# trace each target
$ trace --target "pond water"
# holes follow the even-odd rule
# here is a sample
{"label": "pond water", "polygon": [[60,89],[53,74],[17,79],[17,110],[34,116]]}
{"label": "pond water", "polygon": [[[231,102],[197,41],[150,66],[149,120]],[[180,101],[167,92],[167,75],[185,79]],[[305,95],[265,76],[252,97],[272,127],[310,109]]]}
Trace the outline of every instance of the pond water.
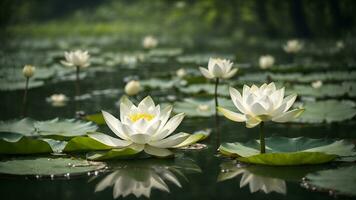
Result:
{"label": "pond water", "polygon": [[[354,103],[349,109],[355,109],[355,77],[351,74],[356,72],[356,63],[354,59],[355,41],[345,40],[345,48],[339,49],[335,48],[336,41],[306,41],[304,51],[294,56],[286,55],[281,48],[282,44],[280,40],[268,44],[262,43],[263,49],[242,42],[227,46],[210,44],[172,46],[168,45],[151,50],[144,50],[134,45],[130,45],[114,37],[110,38],[79,40],[73,39],[47,40],[36,39],[11,41],[1,49],[1,66],[2,74],[10,74],[21,73],[21,69],[13,67],[13,73],[6,66],[20,66],[24,63],[35,63],[38,69],[48,69],[48,75],[37,80],[43,81],[43,85],[29,89],[29,99],[28,116],[37,120],[46,120],[56,118],[73,118],[77,108],[83,111],[82,115],[97,113],[101,110],[106,110],[118,116],[119,112],[117,102],[124,93],[123,89],[126,81],[133,79],[145,82],[143,91],[131,99],[135,102],[150,94],[157,103],[174,103],[187,98],[214,99],[210,92],[182,92],[182,88],[192,85],[209,83],[199,74],[198,66],[206,66],[210,56],[217,56],[231,59],[239,69],[238,74],[232,79],[222,83],[221,88],[229,84],[241,89],[243,84],[262,83],[267,81],[264,73],[271,73],[270,78],[277,83],[295,90],[295,85],[303,86],[298,102],[303,103],[333,99],[337,101],[346,100]],[[197,150],[179,150],[175,159],[149,159],[108,162],[109,169],[96,174],[58,178],[14,177],[4,177],[0,179],[0,193],[5,197],[13,199],[112,199],[118,197],[128,199],[146,198],[155,199],[315,199],[335,199],[332,192],[302,187],[302,179],[306,174],[325,169],[333,169],[351,164],[334,163],[314,166],[286,167],[268,167],[242,164],[219,155],[216,150],[214,115],[200,117],[188,115],[178,129],[190,133],[205,129],[212,129],[211,137],[201,142],[208,147]],[[321,118],[322,123],[310,123],[314,118],[305,118],[305,124],[300,122],[284,124],[267,123],[265,132],[267,137],[272,136],[349,139],[355,141],[355,133],[356,123],[352,116],[344,120],[331,119],[331,123],[327,123]],[[63,58],[63,52],[74,47],[88,49],[93,63],[86,69],[82,70],[80,98],[75,100],[74,79],[75,71],[64,67],[59,63]],[[12,88],[3,83],[1,92],[0,119],[5,120],[20,118],[22,106],[23,89]],[[235,123],[220,116],[221,142],[243,142],[258,138],[258,128],[246,129],[244,123]],[[277,65],[265,71],[258,68],[257,64],[258,56],[267,51],[276,57]],[[64,93],[70,100],[62,107],[54,106],[45,99],[56,93]],[[330,87],[321,92],[317,90],[308,93],[312,81],[323,80],[323,84]],[[340,94],[333,88],[347,83],[352,85],[351,90]],[[252,184],[239,187],[242,175],[255,180]],[[182,67],[187,70],[188,75],[181,79],[177,78],[175,71]],[[246,171],[232,175],[224,180],[219,179],[226,174],[238,169],[242,166]],[[267,194],[262,191],[252,191],[257,188],[263,189],[263,185],[276,190]],[[99,131],[111,134],[106,125],[100,125]],[[154,84],[147,81],[153,78],[163,81]],[[221,98],[230,98],[222,93]],[[353,198],[342,195],[342,199]],[[287,77],[294,73],[296,77]]]}

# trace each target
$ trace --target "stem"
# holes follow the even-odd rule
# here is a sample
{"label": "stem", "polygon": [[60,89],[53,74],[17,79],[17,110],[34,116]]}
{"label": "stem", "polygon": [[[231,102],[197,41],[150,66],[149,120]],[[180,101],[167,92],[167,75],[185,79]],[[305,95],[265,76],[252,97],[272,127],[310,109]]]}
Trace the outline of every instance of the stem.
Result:
{"label": "stem", "polygon": [[76,89],[76,95],[77,97],[80,96],[80,79],[79,75],[80,71],[80,67],[78,66],[76,66],[76,87],[75,85]]}
{"label": "stem", "polygon": [[265,141],[264,128],[264,124],[263,120],[260,124],[260,153],[263,154],[265,153]]}
{"label": "stem", "polygon": [[220,127],[219,123],[218,108],[218,96],[217,92],[218,90],[219,78],[216,78],[215,87],[215,114],[216,130],[216,140],[218,147],[220,143],[220,136],[219,125]]}
{"label": "stem", "polygon": [[29,77],[26,77],[25,90],[24,89],[23,104],[22,117],[26,117],[27,113],[27,99],[28,89],[29,81]]}

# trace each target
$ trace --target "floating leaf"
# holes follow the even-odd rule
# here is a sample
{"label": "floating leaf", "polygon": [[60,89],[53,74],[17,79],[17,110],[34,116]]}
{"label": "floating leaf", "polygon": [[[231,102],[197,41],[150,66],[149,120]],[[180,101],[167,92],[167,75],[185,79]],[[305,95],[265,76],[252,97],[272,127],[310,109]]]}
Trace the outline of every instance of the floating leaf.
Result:
{"label": "floating leaf", "polygon": [[[215,93],[215,85],[213,84],[194,84],[186,87],[180,87],[179,90],[184,93],[193,94],[205,93],[207,94],[214,95]],[[218,95],[225,96],[230,96],[229,91],[229,87],[225,85],[221,85],[218,89]]]}
{"label": "floating leaf", "polygon": [[68,178],[72,175],[85,174],[88,172],[102,169],[106,166],[100,163],[95,163],[89,162],[85,160],[79,159],[63,158],[41,157],[19,157],[8,160],[0,161],[0,174],[16,175],[35,176],[38,178],[43,177],[48,177],[52,178],[57,177],[66,177]]}
{"label": "floating leaf", "polygon": [[141,152],[133,148],[127,147],[128,148],[114,149],[108,151],[92,152],[87,154],[87,159],[92,160],[107,160],[120,159],[124,159],[131,158]]}
{"label": "floating leaf", "polygon": [[65,137],[71,137],[84,135],[88,132],[94,132],[96,131],[98,127],[94,124],[90,122],[86,122],[78,121],[74,119],[60,120],[57,118],[52,120],[35,122],[34,127],[35,127],[38,134],[43,136],[54,135]]}
{"label": "floating leaf", "polygon": [[290,165],[313,164],[318,164],[331,161],[338,157],[348,156],[352,156],[356,155],[353,144],[344,140],[339,140],[313,139],[302,137],[295,138],[277,137],[266,138],[266,154],[260,154],[259,150],[260,146],[258,140],[251,141],[246,143],[224,143],[219,147],[219,151],[223,154],[228,156],[237,157],[238,160],[250,163],[270,165]]}
{"label": "floating leaf", "polygon": [[85,120],[94,122],[95,123],[98,125],[102,125],[105,124],[105,121],[103,117],[102,113],[98,113],[96,114],[87,115],[83,118],[85,118]]}
{"label": "floating leaf", "polygon": [[13,120],[0,122],[0,135],[2,134],[1,132],[13,133],[17,133],[28,136],[35,135],[35,129],[33,125],[34,123],[34,121],[28,118],[23,118],[25,119],[17,120]]}
{"label": "floating leaf", "polygon": [[112,149],[112,147],[105,145],[89,137],[83,136],[77,136],[79,137],[75,137],[68,141],[68,142],[63,151],[66,152],[85,152],[95,150],[107,150]]}
{"label": "floating leaf", "polygon": [[211,131],[209,130],[205,130],[207,131],[198,131],[190,135],[188,138],[178,145],[177,145],[173,148],[179,148],[188,146],[203,140],[207,138],[208,137],[209,137]]}
{"label": "floating leaf", "polygon": [[302,116],[296,120],[302,122],[314,123],[318,123],[325,122],[329,123],[334,122],[338,122],[346,120],[353,118],[356,114],[356,110],[354,102],[348,101],[326,100],[327,101],[307,102],[304,104],[305,111]]}
{"label": "floating leaf", "polygon": [[154,56],[163,57],[167,57],[165,56],[170,57],[177,56],[183,53],[183,49],[179,48],[158,48],[156,49],[151,49],[148,53],[149,56]]}
{"label": "floating leaf", "polygon": [[153,79],[144,80],[140,81],[140,84],[144,87],[155,89],[157,88],[162,89],[170,89],[174,87],[178,87],[180,84],[180,80],[176,79],[165,80],[163,79],[151,78]]}
{"label": "floating leaf", "polygon": [[324,84],[322,87],[318,88],[313,88],[312,86],[308,85],[294,85],[293,89],[287,91],[288,94],[295,93],[301,96],[305,96],[320,97],[318,98],[325,97],[338,97],[343,96],[347,94],[349,94],[350,88],[343,86],[345,85],[328,84]]}
{"label": "floating leaf", "polygon": [[[215,114],[215,103],[214,99],[200,99],[188,98],[181,102],[175,102],[174,108],[174,112],[178,113],[183,112],[188,116],[195,117],[209,117]],[[222,98],[219,98],[219,105],[228,109],[233,109],[235,108],[231,100],[226,99]]]}
{"label": "floating leaf", "polygon": [[328,191],[331,190],[339,194],[349,195],[356,196],[356,167],[354,166],[350,166],[348,167],[343,167],[341,168],[328,170],[320,171],[316,173],[309,174],[306,176],[307,180],[306,183],[310,184],[309,185],[317,187],[319,189]]}
{"label": "floating leaf", "polygon": [[[19,90],[23,90],[25,89],[25,85],[26,83],[25,79],[21,81],[11,81],[0,79],[0,91],[8,91]],[[43,81],[33,80],[31,79],[29,82],[28,88],[30,89],[39,87],[44,85],[44,83]]]}

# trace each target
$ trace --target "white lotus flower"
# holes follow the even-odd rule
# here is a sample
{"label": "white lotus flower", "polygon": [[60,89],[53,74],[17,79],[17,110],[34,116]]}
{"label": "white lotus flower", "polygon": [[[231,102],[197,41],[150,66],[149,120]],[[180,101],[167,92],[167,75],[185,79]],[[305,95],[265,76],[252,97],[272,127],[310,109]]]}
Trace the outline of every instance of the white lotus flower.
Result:
{"label": "white lotus flower", "polygon": [[259,59],[259,65],[261,69],[265,69],[269,68],[273,66],[275,61],[274,57],[270,55],[263,55],[265,56],[261,56]]}
{"label": "white lotus flower", "polygon": [[69,66],[73,66],[77,67],[84,68],[88,67],[90,65],[89,60],[90,56],[87,51],[75,50],[77,51],[65,52],[64,55],[66,60],[62,60],[61,63],[64,65]]}
{"label": "white lotus flower", "polygon": [[288,53],[297,53],[303,48],[303,44],[298,40],[291,40],[287,41],[286,45],[283,46],[284,51]]}
{"label": "white lotus flower", "polygon": [[208,79],[220,78],[224,79],[228,79],[235,75],[238,70],[238,68],[236,68],[232,69],[233,64],[231,61],[224,59],[219,59],[210,58],[209,61],[208,65],[208,69],[201,67],[199,67],[200,70],[203,75]]}
{"label": "white lotus flower", "polygon": [[140,92],[141,88],[140,82],[135,80],[132,80],[130,81],[126,84],[124,89],[126,94],[130,96],[138,94]]}
{"label": "white lotus flower", "polygon": [[58,107],[65,106],[65,105],[68,100],[67,96],[63,94],[55,94],[51,95],[48,99],[47,97],[47,101],[51,103],[53,105],[51,106]]}
{"label": "white lotus flower", "polygon": [[132,194],[138,198],[142,196],[149,198],[151,193],[151,190],[155,188],[162,191],[170,192],[169,188],[167,184],[169,182],[174,184],[178,186],[178,187],[182,187],[178,179],[175,174],[170,171],[168,167],[164,166],[154,166],[142,167],[128,166],[128,167],[117,170],[112,173],[108,175],[96,185],[95,192],[101,191],[109,187],[113,187],[113,196],[115,199],[121,196],[125,197]]}
{"label": "white lotus flower", "polygon": [[184,78],[185,77],[187,73],[185,69],[183,68],[181,68],[176,71],[176,75],[180,78]]}
{"label": "white lotus flower", "polygon": [[129,147],[134,149],[137,151],[144,151],[148,154],[160,157],[164,157],[172,155],[172,152],[167,148],[173,148],[189,137],[189,134],[185,133],[172,134],[182,121],[184,117],[184,113],[180,113],[169,119],[172,110],[172,106],[168,106],[161,110],[160,105],[155,105],[151,97],[148,96],[139,103],[137,107],[129,100],[125,96],[120,104],[120,120],[116,118],[107,112],[102,111],[102,113],[106,123],[109,127],[119,138],[114,138],[107,135],[99,134],[89,134],[89,137],[114,148],[120,148]]}
{"label": "white lotus flower", "polygon": [[275,85],[273,82],[269,84],[264,84],[260,87],[253,85],[250,87],[244,84],[242,96],[239,91],[231,87],[230,88],[230,95],[234,104],[241,113],[237,113],[220,107],[218,109],[224,116],[233,121],[240,122],[246,122],[246,127],[249,128],[255,127],[263,121],[267,121],[271,120],[275,122],[281,122],[281,123],[290,121],[301,115],[304,109],[295,109],[288,111],[291,107],[296,99],[297,95],[293,94],[286,97],[284,97],[284,87],[277,90]]}
{"label": "white lotus flower", "polygon": [[23,69],[23,75],[27,78],[29,78],[33,76],[35,71],[35,67],[31,65],[25,65]]}
{"label": "white lotus flower", "polygon": [[286,184],[284,180],[280,179],[261,176],[256,175],[244,169],[240,169],[235,172],[236,174],[237,175],[242,174],[242,176],[240,182],[240,188],[245,187],[243,186],[249,185],[250,191],[252,193],[256,192],[261,190],[262,191],[266,193],[269,193],[274,191],[278,193],[285,194],[286,194]]}
{"label": "white lotus flower", "polygon": [[144,38],[142,42],[142,46],[147,49],[155,48],[158,44],[158,40],[155,37],[151,36],[148,36],[144,37]]}
{"label": "white lotus flower", "polygon": [[322,87],[323,83],[321,80],[318,80],[313,82],[312,81],[311,86],[316,89],[317,89],[321,87]]}

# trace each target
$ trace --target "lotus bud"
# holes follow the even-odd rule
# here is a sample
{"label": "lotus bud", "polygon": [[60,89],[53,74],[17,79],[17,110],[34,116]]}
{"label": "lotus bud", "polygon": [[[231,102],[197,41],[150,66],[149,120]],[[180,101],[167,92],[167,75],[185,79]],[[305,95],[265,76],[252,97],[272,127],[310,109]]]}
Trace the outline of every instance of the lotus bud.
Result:
{"label": "lotus bud", "polygon": [[130,96],[138,94],[140,92],[141,88],[140,82],[135,80],[131,80],[133,81],[130,81],[126,84],[125,89],[124,88],[126,94]]}
{"label": "lotus bud", "polygon": [[31,65],[25,65],[23,69],[23,75],[27,78],[29,78],[33,76],[35,71],[35,67]]}
{"label": "lotus bud", "polygon": [[259,65],[261,69],[265,69],[269,68],[273,66],[275,61],[274,57],[270,55],[263,55],[265,56],[261,56],[259,59]]}

